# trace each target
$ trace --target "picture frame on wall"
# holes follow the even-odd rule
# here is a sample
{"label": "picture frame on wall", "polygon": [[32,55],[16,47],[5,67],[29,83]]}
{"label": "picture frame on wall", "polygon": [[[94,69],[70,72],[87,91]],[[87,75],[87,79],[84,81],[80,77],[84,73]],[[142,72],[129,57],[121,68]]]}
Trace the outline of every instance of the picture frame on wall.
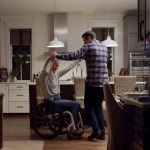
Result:
{"label": "picture frame on wall", "polygon": [[6,81],[8,79],[8,75],[7,68],[0,68],[0,81]]}

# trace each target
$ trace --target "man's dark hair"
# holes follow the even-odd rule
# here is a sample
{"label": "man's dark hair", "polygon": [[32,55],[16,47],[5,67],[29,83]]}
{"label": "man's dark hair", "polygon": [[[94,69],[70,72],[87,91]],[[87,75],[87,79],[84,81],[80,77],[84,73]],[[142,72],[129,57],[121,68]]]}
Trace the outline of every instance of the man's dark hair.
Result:
{"label": "man's dark hair", "polygon": [[86,38],[86,40],[89,36],[91,39],[96,39],[96,35],[95,32],[91,31],[85,31],[87,32],[83,33],[82,38]]}

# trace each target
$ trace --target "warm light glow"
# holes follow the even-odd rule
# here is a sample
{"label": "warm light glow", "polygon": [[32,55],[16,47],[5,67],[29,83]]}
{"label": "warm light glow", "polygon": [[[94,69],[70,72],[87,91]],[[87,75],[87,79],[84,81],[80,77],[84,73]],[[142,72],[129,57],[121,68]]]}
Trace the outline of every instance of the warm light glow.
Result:
{"label": "warm light glow", "polygon": [[[118,46],[117,42],[111,39],[110,35],[109,34],[109,26],[108,28],[108,34],[107,39],[101,42],[103,44],[107,46],[105,47],[114,47]],[[109,0],[107,0],[107,7],[108,11],[107,9],[108,13],[107,11],[108,17],[107,15],[107,20],[109,20]]]}
{"label": "warm light glow", "polygon": [[53,40],[49,42],[47,47],[51,48],[55,48],[64,47],[64,43],[58,40],[56,36],[54,39],[55,40]]}
{"label": "warm light glow", "polygon": [[117,42],[113,40],[112,40],[110,36],[107,36],[107,39],[101,42],[103,44],[107,46],[105,47],[114,47],[118,46]]}
{"label": "warm light glow", "polygon": [[[58,48],[61,47],[59,48],[64,47],[64,43],[63,42],[58,40],[57,37],[54,37],[54,40],[53,40],[49,42],[47,47],[50,48]],[[56,11],[56,0],[55,1],[55,13]]]}

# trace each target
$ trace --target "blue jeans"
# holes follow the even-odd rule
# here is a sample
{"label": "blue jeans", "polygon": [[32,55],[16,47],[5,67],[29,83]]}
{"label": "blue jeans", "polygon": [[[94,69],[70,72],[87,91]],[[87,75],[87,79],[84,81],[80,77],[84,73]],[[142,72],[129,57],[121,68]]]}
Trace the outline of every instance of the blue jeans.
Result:
{"label": "blue jeans", "polygon": [[60,96],[56,95],[55,95],[53,100],[61,109],[62,107],[62,110],[66,111],[70,111],[72,114],[74,119],[75,125],[77,122],[78,118],[78,114],[80,111],[80,104],[74,101],[68,100],[60,99]]}
{"label": "blue jeans", "polygon": [[105,128],[104,127],[104,121],[102,105],[103,99],[103,88],[101,87],[94,87],[87,85],[87,82],[85,85],[85,97],[84,101],[85,109],[87,116],[89,119],[89,123],[90,121],[93,131],[94,132],[98,132],[96,131],[104,132]]}

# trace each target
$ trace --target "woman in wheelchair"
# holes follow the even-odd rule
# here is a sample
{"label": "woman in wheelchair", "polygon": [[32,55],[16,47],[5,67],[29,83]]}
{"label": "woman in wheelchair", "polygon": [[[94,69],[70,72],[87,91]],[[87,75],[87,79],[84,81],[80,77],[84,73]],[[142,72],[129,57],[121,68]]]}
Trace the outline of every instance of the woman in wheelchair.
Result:
{"label": "woman in wheelchair", "polygon": [[[83,133],[84,132],[83,125],[80,113],[80,104],[74,101],[61,99],[60,96],[60,87],[59,78],[69,71],[79,63],[79,60],[78,60],[74,62],[66,68],[64,69],[59,69],[58,70],[60,61],[56,58],[49,58],[46,62],[42,71],[40,75],[40,79],[41,87],[43,90],[43,94],[45,99],[43,103],[38,106],[38,112],[35,116],[34,130],[41,136],[45,138],[51,139],[51,138],[55,137],[60,134],[67,134],[67,138],[70,139],[78,139]],[[46,126],[49,129],[45,130]],[[63,130],[65,126],[66,130]],[[43,116],[40,114],[44,114]],[[49,133],[44,133],[47,132]]]}

